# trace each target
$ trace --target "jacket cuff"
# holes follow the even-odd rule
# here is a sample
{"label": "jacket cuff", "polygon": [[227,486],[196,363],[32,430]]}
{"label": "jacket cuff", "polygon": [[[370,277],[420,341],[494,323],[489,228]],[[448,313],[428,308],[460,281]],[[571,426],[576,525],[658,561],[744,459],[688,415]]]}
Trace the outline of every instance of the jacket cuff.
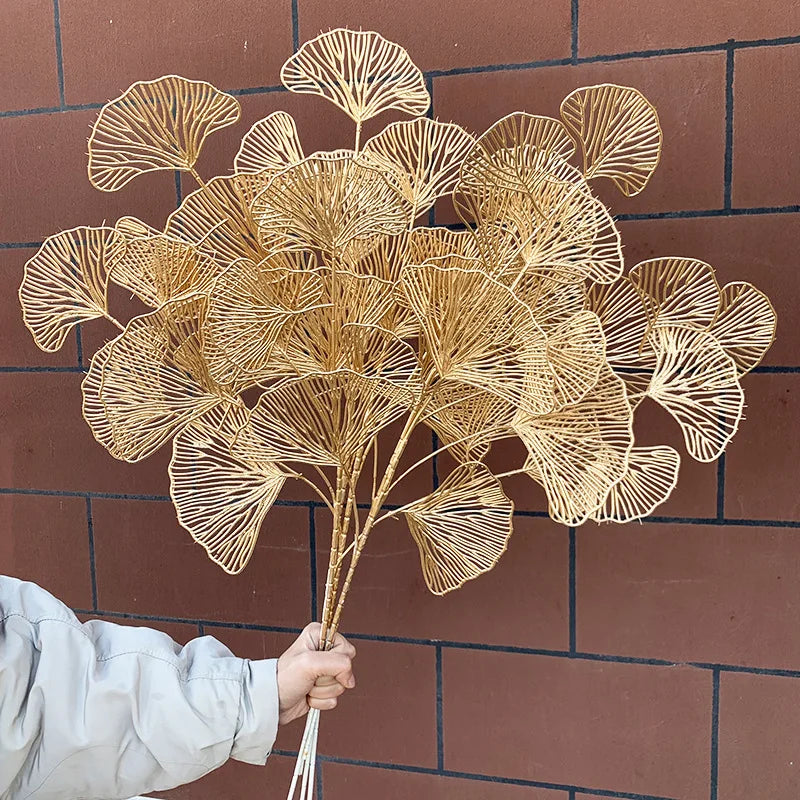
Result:
{"label": "jacket cuff", "polygon": [[277,659],[252,661],[244,659],[243,681],[238,722],[230,757],[246,763],[264,765],[270,753],[277,735],[279,715],[279,703],[277,677]]}

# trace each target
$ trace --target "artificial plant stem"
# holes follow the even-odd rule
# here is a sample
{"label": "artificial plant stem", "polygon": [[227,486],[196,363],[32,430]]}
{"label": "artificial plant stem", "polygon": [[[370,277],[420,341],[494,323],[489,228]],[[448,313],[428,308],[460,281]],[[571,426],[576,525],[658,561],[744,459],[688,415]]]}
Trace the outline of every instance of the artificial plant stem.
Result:
{"label": "artificial plant stem", "polygon": [[354,147],[354,152],[357,153],[359,152],[361,135],[362,126],[362,122],[360,119],[356,124],[355,142]]}
{"label": "artificial plant stem", "polygon": [[328,619],[336,588],[334,584],[334,566],[338,553],[340,519],[342,511],[342,501],[344,485],[343,469],[337,466],[336,485],[336,490],[332,515],[333,519],[331,542],[331,551],[326,579],[325,593],[321,623],[321,629],[319,649],[327,649],[328,629]]}
{"label": "artificial plant stem", "polygon": [[112,316],[107,312],[103,311],[103,317],[109,321],[121,331],[125,330],[124,326]]}
{"label": "artificial plant stem", "polygon": [[378,512],[382,506],[391,487],[391,483],[398,464],[407,445],[411,435],[425,406],[427,384],[427,380],[420,393],[420,399],[410,412],[395,448],[393,452],[377,493],[373,497],[369,512],[359,538],[359,542],[354,549],[346,577],[338,599],[336,611],[330,629],[335,633],[338,628],[340,617],[361,552],[374,524]]}

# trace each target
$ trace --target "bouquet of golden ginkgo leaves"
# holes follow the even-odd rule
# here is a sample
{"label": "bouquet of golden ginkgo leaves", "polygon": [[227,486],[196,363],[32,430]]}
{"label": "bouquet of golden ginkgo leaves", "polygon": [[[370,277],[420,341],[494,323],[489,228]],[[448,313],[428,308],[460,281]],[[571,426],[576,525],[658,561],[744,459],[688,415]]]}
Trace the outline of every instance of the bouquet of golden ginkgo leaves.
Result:
{"label": "bouquet of golden ginkgo leaves", "polygon": [[[374,33],[338,29],[305,43],[285,64],[280,77],[288,91],[324,96],[355,121],[354,148],[305,155],[291,117],[281,110],[254,124],[242,140],[232,174],[204,181],[194,168],[206,136],[239,120],[238,100],[206,83],[172,76],[135,84],[100,111],[89,142],[89,179],[100,191],[115,191],[143,172],[186,170],[200,183],[158,231],[130,216],[110,227],[78,228],[51,236],[27,264],[19,294],[26,323],[42,350],[56,351],[76,324],[105,316],[121,331],[95,353],[83,384],[83,413],[97,440],[116,458],[136,463],[172,440],[171,493],[180,523],[222,568],[233,574],[245,568],[271,506],[288,479],[304,481],[331,511],[333,526],[322,619],[324,647],[336,630],[356,566],[372,529],[387,517],[403,516],[419,549],[424,577],[431,591],[442,595],[495,566],[512,531],[512,506],[500,479],[523,472],[546,491],[551,518],[571,526],[590,520],[624,522],[646,516],[669,496],[677,480],[680,456],[671,446],[637,447],[631,426],[637,406],[646,396],[661,404],[681,426],[689,456],[704,462],[717,459],[737,429],[744,407],[739,377],[758,363],[774,338],[775,314],[766,296],[745,282],[720,287],[710,265],[688,258],[658,258],[624,270],[619,231],[588,181],[608,177],[627,196],[642,191],[659,160],[662,136],[655,108],[635,89],[605,84],[576,90],[562,102],[559,118],[511,113],[477,138],[458,125],[424,116],[431,104],[424,77],[401,47]],[[433,493],[398,508],[387,507],[412,430],[427,425],[457,464]],[[312,795],[318,716],[310,714],[295,777],[304,798]],[[108,282],[124,287],[153,309],[121,325],[109,313]],[[494,475],[484,461],[493,443],[512,436],[524,442],[528,458]],[[452,229],[417,224],[440,198],[451,197],[464,226]],[[362,142],[362,123],[391,108],[412,115]],[[387,462],[378,455],[378,434],[392,423],[403,424]],[[369,508],[359,508],[355,492],[361,480],[372,488]]]}

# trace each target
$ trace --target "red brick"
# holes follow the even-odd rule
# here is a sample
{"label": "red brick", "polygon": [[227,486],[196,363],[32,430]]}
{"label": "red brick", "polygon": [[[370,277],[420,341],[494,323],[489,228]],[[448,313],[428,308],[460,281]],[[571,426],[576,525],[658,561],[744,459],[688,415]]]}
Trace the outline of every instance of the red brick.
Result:
{"label": "red brick", "polygon": [[380,797],[384,800],[406,800],[410,797],[431,798],[438,800],[568,800],[566,792],[538,788],[438,776],[434,775],[395,771],[333,763],[326,763],[323,768],[325,800],[349,800],[355,797],[359,798]]}
{"label": "red brick", "polygon": [[752,527],[647,524],[580,528],[577,537],[577,642],[578,650],[681,661],[724,663],[762,667],[795,668],[800,661],[800,643],[794,633],[800,603],[800,544],[794,531]]}
{"label": "red brick", "polygon": [[687,667],[664,667],[588,661],[505,653],[445,650],[443,664],[443,694],[445,765],[446,769],[626,792],[649,794],[693,800],[707,799],[711,724],[711,673]]}
{"label": "red brick", "polygon": [[68,606],[90,608],[92,604],[86,508],[83,498],[19,495],[0,495],[0,529],[4,532],[0,536],[0,573],[37,583]]}
{"label": "red brick", "polygon": [[729,39],[750,40],[795,35],[800,25],[800,9],[796,4],[775,0],[767,0],[763,3],[741,2],[737,0],[717,0],[712,10],[707,6],[686,0],[674,2],[638,2],[634,0],[619,0],[612,5],[601,0],[581,0],[579,22],[579,55],[583,57],[593,55],[666,48],[680,48],[722,43]]}
{"label": "red brick", "polygon": [[36,250],[27,248],[16,249],[0,249],[0,272],[3,276],[3,290],[0,302],[0,363],[4,366],[75,366],[77,357],[74,335],[69,337],[61,350],[56,353],[46,353],[39,349],[35,344],[31,334],[24,324],[17,292],[23,277],[25,262],[35,254]]}
{"label": "red brick", "polygon": [[9,373],[0,375],[0,423],[4,431],[4,446],[0,463],[0,487],[106,492],[128,494],[167,495],[169,490],[167,467],[171,453],[171,446],[167,445],[147,460],[136,464],[129,464],[113,459],[93,437],[81,414],[81,373]]}
{"label": "red brick", "polygon": [[240,800],[245,797],[258,797],[264,800],[285,800],[294,767],[294,758],[272,754],[265,767],[247,764],[232,760],[195,782],[167,791],[161,791],[156,794],[164,800]]}
{"label": "red brick", "polygon": [[80,225],[99,225],[106,221],[112,223],[120,216],[131,214],[159,227],[176,202],[173,173],[164,171],[142,175],[116,193],[99,192],[89,183],[87,172],[87,139],[97,111],[70,112],[0,118],[0,138],[4,144],[3,166],[0,170],[0,242],[20,242],[39,241],[61,230]]}
{"label": "red brick", "polygon": [[290,5],[279,0],[257,3],[241,0],[226,2],[222,20],[219,5],[211,0],[177,0],[166,7],[154,0],[131,4],[122,0],[60,0],[66,100],[72,104],[105,101],[117,96],[135,81],[154,79],[166,74],[177,74],[210,82],[222,89],[229,89],[280,84],[279,68],[292,51]]}
{"label": "red brick", "polygon": [[278,507],[272,508],[249,566],[239,576],[228,575],[208,558],[205,552],[177,522],[173,506],[166,502],[94,500],[93,510],[99,605],[101,609],[193,619],[204,619],[299,627],[307,622],[310,614],[307,518],[304,509]]}
{"label": "red brick", "polygon": [[[709,53],[651,59],[640,59],[526,70],[461,75],[435,79],[435,114],[442,119],[455,121],[479,133],[509,112],[521,111],[558,117],[561,100],[577,87],[606,82],[636,87],[653,103],[658,111],[664,133],[662,160],[647,188],[638,197],[627,199],[610,182],[600,179],[593,185],[615,213],[649,212],[721,207],[723,201],[725,64],[725,54]],[[452,221],[444,216],[437,213],[437,222]]]}
{"label": "red brick", "polygon": [[177,644],[184,645],[198,637],[199,633],[197,625],[185,623],[167,622],[158,620],[146,621],[122,618],[108,615],[96,614],[79,614],[78,618],[83,622],[87,622],[93,619],[98,619],[115,624],[130,627],[144,627],[162,632],[171,637]]}
{"label": "red brick", "polygon": [[51,0],[9,0],[0,6],[0,75],[8,76],[0,85],[0,110],[10,110],[57,106],[59,102],[53,7]]}
{"label": "red brick", "polygon": [[800,500],[797,489],[800,478],[800,443],[796,434],[796,428],[800,403],[800,375],[792,374],[766,375],[748,375],[743,381],[748,406],[747,417],[728,449],[726,464],[725,511],[728,518],[791,520],[800,521]]}
{"label": "red brick", "polygon": [[720,680],[719,761],[718,800],[749,800],[756,797],[797,798],[800,787],[800,726],[796,709],[800,703],[800,681],[793,678],[723,673]]}
{"label": "red brick", "polygon": [[[771,365],[794,365],[798,360],[800,339],[800,295],[796,279],[796,243],[800,235],[800,214],[773,214],[729,217],[632,221],[620,223],[627,268],[631,267],[641,260],[659,256],[686,256],[704,260],[715,267],[720,282],[739,281],[751,282],[767,294],[775,306],[778,319],[777,339],[766,355],[763,363]],[[751,404],[754,412],[759,408]]]}
{"label": "red brick", "polygon": [[[564,0],[532,5],[524,0],[509,0],[501,8],[481,1],[432,3],[420,0],[399,4],[387,4],[378,0],[342,0],[334,4],[318,0],[301,0],[299,11],[301,42],[331,28],[346,27],[375,31],[406,48],[414,62],[422,69],[445,69],[502,63],[528,62],[569,57],[571,50],[571,16],[570,3]],[[424,32],[422,36],[420,24],[424,19]]]}
{"label": "red brick", "polygon": [[432,647],[368,641],[354,641],[357,651],[355,664],[356,688],[348,692],[334,711],[328,713],[321,719],[319,748],[322,754],[344,758],[427,767],[435,767],[437,758],[436,739],[436,700],[435,651]]}
{"label": "red brick", "polygon": [[[510,540],[508,551],[493,570],[443,597],[433,596],[426,587],[420,565],[419,552],[403,522],[390,520],[378,527],[372,535],[360,560],[342,618],[342,630],[395,636],[477,642],[549,649],[566,649],[568,645],[568,538],[566,529],[548,520],[521,516],[514,519],[515,531]],[[327,511],[317,510],[318,592],[321,606],[327,569],[330,528]],[[520,613],[520,609],[530,609],[532,613]]]}
{"label": "red brick", "polygon": [[[734,129],[732,199],[734,206],[780,206],[800,203],[800,168],[797,157],[797,131],[800,121],[800,88],[796,79],[800,66],[800,44],[779,47],[747,49],[736,53],[734,79]],[[792,5],[794,15],[800,18],[800,5]]]}

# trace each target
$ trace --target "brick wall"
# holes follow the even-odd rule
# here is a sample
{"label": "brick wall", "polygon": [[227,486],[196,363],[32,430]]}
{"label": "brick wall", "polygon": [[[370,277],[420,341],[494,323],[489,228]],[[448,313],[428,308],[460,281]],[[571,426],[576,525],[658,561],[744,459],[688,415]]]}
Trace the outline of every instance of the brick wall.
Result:
{"label": "brick wall", "polygon": [[[543,496],[526,482],[512,485],[519,511],[509,552],[494,572],[444,600],[428,596],[412,541],[399,527],[376,534],[363,561],[343,624],[358,645],[359,687],[323,725],[320,791],[325,800],[417,797],[468,800],[595,800],[599,797],[698,800],[795,800],[800,794],[800,506],[798,501],[800,378],[797,253],[800,236],[800,4],[791,0],[588,0],[506,1],[252,0],[4,0],[0,5],[0,252],[2,275],[0,357],[0,570],[39,582],[84,615],[161,628],[182,641],[206,632],[252,658],[278,653],[317,610],[328,520],[304,494],[287,495],[273,512],[248,570],[234,579],[219,571],[178,525],[167,495],[168,448],[139,466],[115,462],[95,443],[80,416],[80,382],[90,354],[112,331],[90,324],[56,356],[38,352],[22,325],[16,294],[24,263],[46,235],[79,224],[99,224],[130,212],[158,226],[193,182],[160,172],[139,178],[116,194],[99,194],[86,180],[85,139],[98,107],[133,82],[171,72],[208,80],[240,97],[244,119],[210,140],[198,168],[207,176],[228,171],[238,140],[252,122],[281,107],[295,114],[306,150],[346,145],[353,135],[344,117],[317,98],[290,96],[278,87],[278,68],[296,44],[336,24],[372,28],[405,45],[429,78],[436,116],[479,130],[513,109],[556,115],[560,98],[577,86],[605,80],[637,86],[658,106],[665,134],[663,162],[645,193],[630,200],[601,187],[619,217],[629,265],[654,254],[696,256],[716,265],[722,279],[752,280],[772,297],[779,313],[779,337],[764,365],[745,379],[750,414],[720,465],[686,464],[675,496],[643,525],[566,530],[545,519]],[[284,730],[267,771],[233,764],[168,797],[222,800],[246,797],[282,798],[300,733],[298,724]],[[642,443],[678,443],[677,426],[649,407],[639,422]],[[422,470],[406,491],[425,493],[435,476]],[[431,443],[422,436],[412,449],[422,453]],[[443,206],[436,221],[453,219]]]}

